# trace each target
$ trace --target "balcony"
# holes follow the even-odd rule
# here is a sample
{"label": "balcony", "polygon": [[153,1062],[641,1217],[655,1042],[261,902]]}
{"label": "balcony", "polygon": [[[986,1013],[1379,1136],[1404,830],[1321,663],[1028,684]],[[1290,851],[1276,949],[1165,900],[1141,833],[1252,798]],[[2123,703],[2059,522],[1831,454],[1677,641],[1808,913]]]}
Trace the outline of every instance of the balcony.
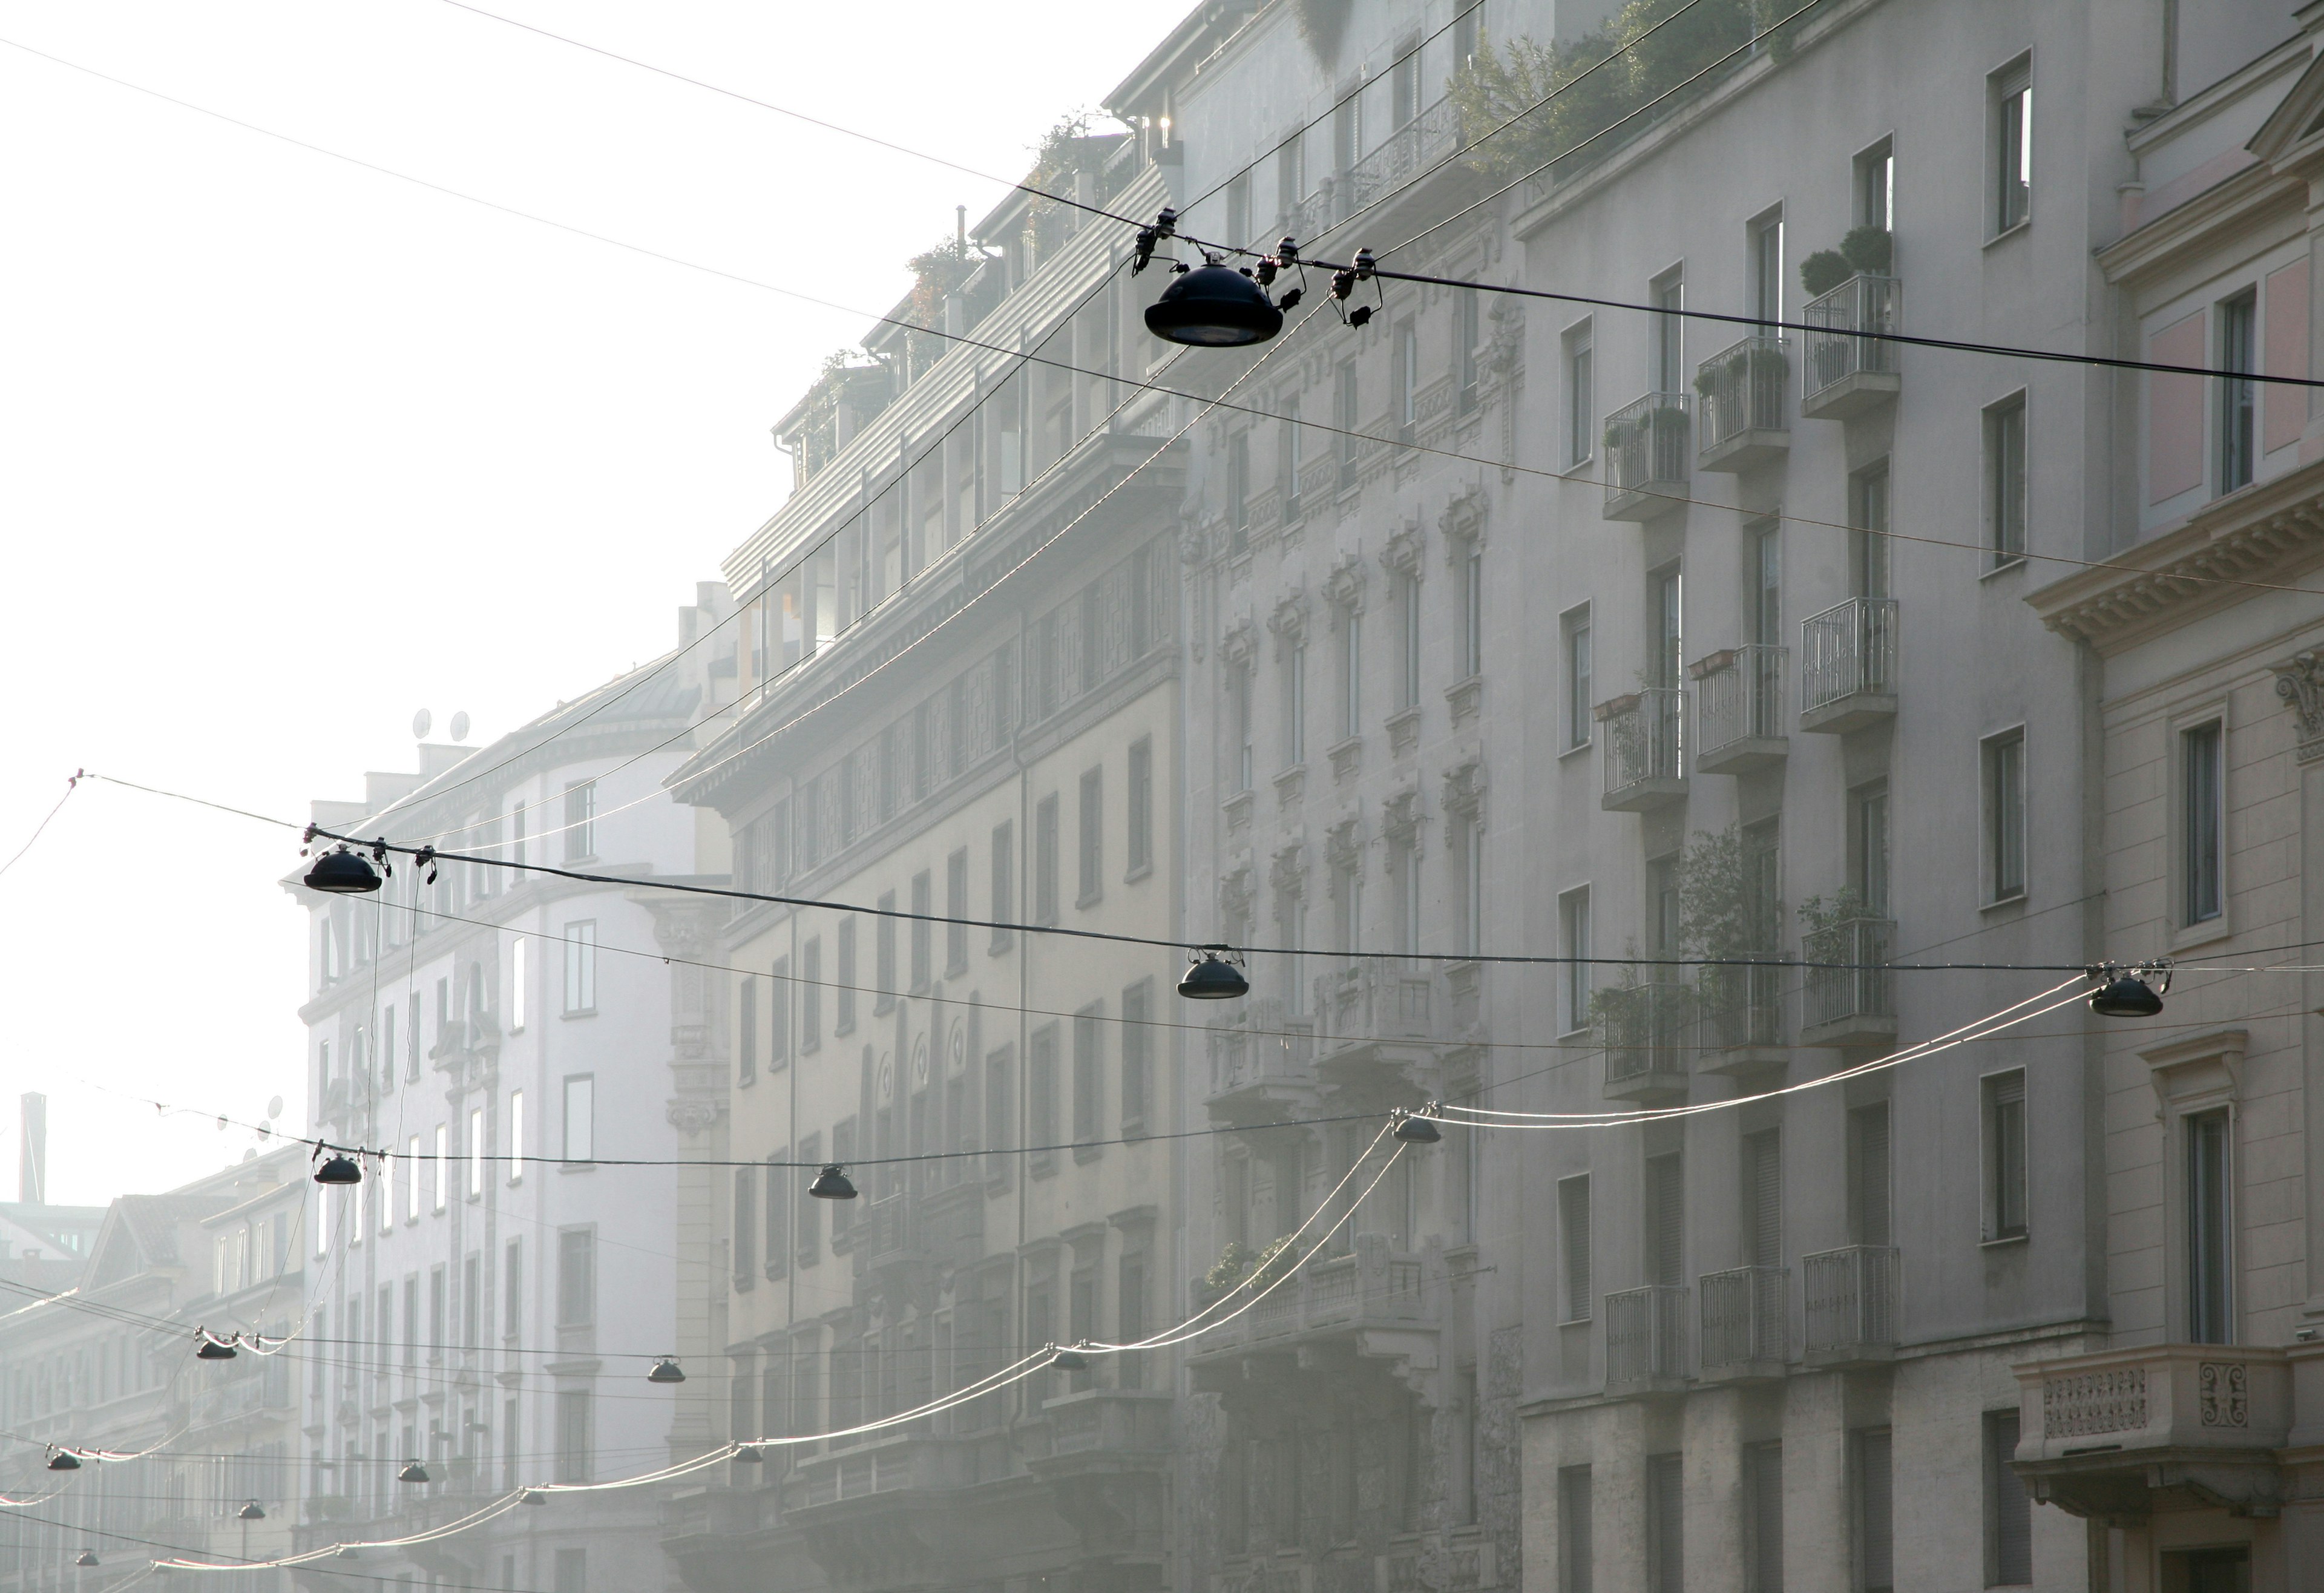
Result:
{"label": "balcony", "polygon": [[1815,329],[1807,334],[1801,412],[1806,418],[1846,419],[1893,401],[1900,388],[1896,345],[1850,334],[1865,332],[1895,332],[1901,328],[1901,283],[1893,277],[1859,275],[1806,304],[1802,318]]}
{"label": "balcony", "polygon": [[1748,1266],[1703,1275],[1699,1281],[1701,1305],[1700,1373],[1704,1379],[1734,1381],[1781,1377],[1784,1373],[1788,1336],[1788,1272],[1781,1267]]}
{"label": "balcony", "polygon": [[1437,1000],[1430,965],[1415,961],[1369,959],[1315,978],[1315,1071],[1319,1081],[1335,1089],[1375,1090],[1405,1086],[1398,1093],[1425,1097],[1435,1093],[1436,1080],[1428,1070],[1438,1059]]}
{"label": "balcony", "polygon": [[1696,769],[1704,773],[1740,775],[1778,765],[1787,755],[1785,675],[1789,650],[1768,644],[1749,644],[1716,652],[1691,666],[1690,671],[1696,682],[1697,737],[1695,750]]}
{"label": "balcony", "polygon": [[1803,621],[1802,729],[1805,732],[1843,734],[1894,716],[1897,710],[1896,682],[1897,602],[1893,599],[1855,598]]}
{"label": "balcony", "polygon": [[1651,393],[1611,413],[1605,423],[1605,500],[1603,519],[1646,522],[1678,508],[1687,483],[1691,430],[1689,413],[1690,395],[1681,392]]}
{"label": "balcony", "polygon": [[1702,364],[1694,382],[1701,400],[1702,423],[1698,467],[1709,471],[1739,474],[1784,456],[1789,447],[1787,401],[1789,362],[1786,341],[1772,335],[1748,336]]}
{"label": "balcony", "polygon": [[1611,811],[1646,812],[1684,800],[1687,793],[1682,730],[1684,694],[1677,687],[1649,687],[1600,704],[1594,713],[1604,728],[1604,788],[1600,807]]}
{"label": "balcony", "polygon": [[1604,1062],[1603,1092],[1607,1099],[1652,1104],[1683,1097],[1688,1088],[1689,1041],[1692,1027],[1694,990],[1683,983],[1663,982],[1600,989],[1593,996],[1597,1034]]}
{"label": "balcony", "polygon": [[1725,964],[1702,968],[1699,976],[1696,999],[1702,1021],[1699,1072],[1744,1077],[1788,1065],[1789,1054],[1784,1044],[1782,1005],[1791,971],[1779,965]]}
{"label": "balcony", "polygon": [[1209,1026],[1210,1080],[1204,1104],[1215,1121],[1247,1126],[1279,1121],[1312,1105],[1315,1095],[1314,1024],[1311,1020],[1289,1018],[1279,997],[1247,998],[1242,1013]]}
{"label": "balcony", "polygon": [[859,1280],[880,1273],[901,1276],[937,1267],[970,1264],[983,1257],[984,1192],[981,1185],[969,1183],[930,1193],[899,1192],[866,1202],[853,1229],[851,1254],[854,1275]]}
{"label": "balcony", "polygon": [[1892,975],[1886,965],[1892,956],[1895,925],[1891,920],[1861,916],[1845,919],[1803,937],[1803,961],[1816,965],[1803,969],[1801,1045],[1807,1046],[1848,1047],[1893,1044],[1897,1032]]}
{"label": "balcony", "polygon": [[1607,1328],[1606,1395],[1623,1397],[1681,1391],[1685,1386],[1686,1331],[1689,1291],[1683,1285],[1648,1285],[1608,1294],[1604,1301]]}
{"label": "balcony", "polygon": [[1349,170],[1342,184],[1349,214],[1375,204],[1423,172],[1459,151],[1462,144],[1461,115],[1457,105],[1447,97],[1424,110]]}
{"label": "balcony", "polygon": [[1382,1234],[1359,1234],[1350,1253],[1311,1259],[1246,1312],[1200,1336],[1193,1359],[1199,1362],[1268,1348],[1291,1348],[1302,1339],[1354,1336],[1360,1353],[1391,1353],[1407,1343],[1413,1331],[1434,1332],[1435,1293],[1426,1279],[1426,1258],[1420,1253],[1391,1250]]}
{"label": "balcony", "polygon": [[1894,1247],[1853,1246],[1803,1257],[1805,1306],[1805,1357],[1810,1365],[1827,1367],[1876,1365],[1891,1359],[1896,1340],[1899,1253]]}
{"label": "balcony", "polygon": [[2159,1506],[2223,1506],[2237,1515],[2274,1515],[2288,1489],[2274,1454],[2292,1438],[2294,1362],[2314,1360],[2324,1345],[2292,1348],[2169,1344],[2036,1362],[2014,1368],[2021,1385],[2020,1439],[2014,1465],[2038,1501],[2056,1505],[2075,1515],[2122,1520],[2141,1518]]}

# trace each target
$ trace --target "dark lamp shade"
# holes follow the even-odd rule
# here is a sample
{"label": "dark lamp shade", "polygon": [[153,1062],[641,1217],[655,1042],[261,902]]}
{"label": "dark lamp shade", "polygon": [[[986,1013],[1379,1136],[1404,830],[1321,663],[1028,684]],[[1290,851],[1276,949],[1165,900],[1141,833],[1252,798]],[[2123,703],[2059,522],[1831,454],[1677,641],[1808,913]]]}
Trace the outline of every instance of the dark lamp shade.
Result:
{"label": "dark lamp shade", "polygon": [[362,1182],[361,1167],[354,1159],[344,1155],[335,1154],[325,1161],[314,1174],[314,1182],[324,1184],[355,1184]]}
{"label": "dark lamp shade", "polygon": [[2126,974],[2113,979],[2089,995],[2089,1007],[2095,1015],[2113,1017],[2147,1017],[2159,1015],[2164,1007],[2162,999],[2144,980]]}
{"label": "dark lamp shade", "polygon": [[100,1563],[94,1551],[83,1550],[76,1559],[75,1565],[81,1567],[96,1567]]}
{"label": "dark lamp shade", "polygon": [[381,889],[381,879],[367,859],[341,846],[318,857],[302,881],[309,889],[330,894],[350,895],[374,892]]}
{"label": "dark lamp shade", "polygon": [[1175,277],[1155,303],[1145,310],[1146,324],[1156,336],[1179,344],[1205,346],[1236,346],[1265,342],[1281,331],[1284,317],[1252,278],[1227,266],[1204,265]]}
{"label": "dark lamp shade", "polygon": [[814,1198],[827,1200],[852,1200],[857,1198],[857,1191],[840,1165],[825,1165],[812,1182],[808,1192]]}
{"label": "dark lamp shade", "polygon": [[1059,1349],[1049,1364],[1049,1370],[1068,1373],[1086,1372],[1089,1368],[1089,1362],[1084,1355],[1072,1349]]}
{"label": "dark lamp shade", "polygon": [[647,1375],[647,1381],[657,1384],[678,1384],[686,1381],[686,1376],[673,1358],[665,1357],[659,1359]]}
{"label": "dark lamp shade", "polygon": [[1240,998],[1249,994],[1249,983],[1242,971],[1232,963],[1214,954],[1206,954],[1191,965],[1178,985],[1178,993],[1183,997],[1194,999],[1224,999]]}
{"label": "dark lamp shade", "polygon": [[420,1460],[415,1459],[408,1461],[397,1473],[397,1480],[406,1483],[423,1484],[430,1481],[429,1476]]}
{"label": "dark lamp shade", "polygon": [[65,1471],[81,1469],[82,1461],[69,1451],[59,1450],[51,1456],[47,1463],[47,1469],[55,1471]]}
{"label": "dark lamp shade", "polygon": [[259,1504],[254,1500],[245,1504],[237,1513],[237,1518],[244,1521],[263,1520],[266,1518],[266,1514]]}
{"label": "dark lamp shade", "polygon": [[1437,1124],[1430,1119],[1409,1115],[1399,1118],[1393,1137],[1400,1141],[1414,1144],[1435,1144],[1441,1141],[1442,1136]]}
{"label": "dark lamp shade", "polygon": [[233,1345],[206,1337],[198,1344],[195,1358],[205,1360],[225,1360],[236,1358],[236,1351]]}

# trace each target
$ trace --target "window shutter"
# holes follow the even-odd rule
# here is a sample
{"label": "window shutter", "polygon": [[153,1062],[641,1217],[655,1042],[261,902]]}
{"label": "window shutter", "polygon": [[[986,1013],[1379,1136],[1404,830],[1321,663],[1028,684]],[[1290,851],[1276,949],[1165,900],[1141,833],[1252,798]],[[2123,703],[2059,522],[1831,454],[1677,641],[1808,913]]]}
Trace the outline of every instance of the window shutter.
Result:
{"label": "window shutter", "polygon": [[1584,1321],[1594,1315],[1594,1292],[1591,1245],[1590,1183],[1587,1175],[1569,1179],[1561,1185],[1563,1228],[1567,1285],[1566,1319]]}
{"label": "window shutter", "polygon": [[[2272,272],[2264,280],[2264,369],[2268,374],[2303,377],[2309,373],[2310,321],[2309,265],[2304,260]],[[2307,394],[2297,388],[2272,384],[2264,393],[2263,449],[2270,452],[2299,440],[2307,424]]]}
{"label": "window shutter", "polygon": [[1647,1569],[1648,1593],[1685,1593],[1683,1570],[1683,1496],[1682,1456],[1675,1454],[1648,1456],[1646,1464]]}
{"label": "window shutter", "polygon": [[1856,1210],[1858,1242],[1868,1246],[1886,1246],[1891,1242],[1892,1226],[1890,1202],[1890,1111],[1886,1104],[1864,1109],[1856,1113],[1858,1126]]}
{"label": "window shutter", "polygon": [[2030,1500],[2026,1489],[2009,1465],[2019,1440],[2020,1416],[2016,1410],[1990,1413],[1986,1419],[1988,1447],[1987,1468],[1990,1505],[1991,1586],[2024,1586],[2032,1584]]}
{"label": "window shutter", "polygon": [[1888,1430],[1874,1430],[1859,1433],[1857,1445],[1858,1472],[1857,1481],[1859,1575],[1862,1593],[1892,1593],[1894,1580],[1893,1556],[1892,1440]]}
{"label": "window shutter", "polygon": [[1647,1178],[1648,1283],[1678,1285],[1683,1280],[1683,1161],[1676,1153],[1650,1157],[1646,1161]]}
{"label": "window shutter", "polygon": [[1781,1265],[1781,1161],[1779,1131],[1771,1130],[1750,1136],[1747,1142],[1750,1158],[1748,1194],[1751,1202],[1752,1264],[1764,1267]]}
{"label": "window shutter", "polygon": [[1563,1575],[1561,1593],[1592,1593],[1594,1561],[1591,1514],[1592,1510],[1591,1470],[1588,1465],[1567,1467],[1560,1470],[1560,1531]]}
{"label": "window shutter", "polygon": [[1752,1532],[1749,1593],[1783,1593],[1783,1467],[1781,1443],[1770,1442],[1752,1446],[1748,1455]]}

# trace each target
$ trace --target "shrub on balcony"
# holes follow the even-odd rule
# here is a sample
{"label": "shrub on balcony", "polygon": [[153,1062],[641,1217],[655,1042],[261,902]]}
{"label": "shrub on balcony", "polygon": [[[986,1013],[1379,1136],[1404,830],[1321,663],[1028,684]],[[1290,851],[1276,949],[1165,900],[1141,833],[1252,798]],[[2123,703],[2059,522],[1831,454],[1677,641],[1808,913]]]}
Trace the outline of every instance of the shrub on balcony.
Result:
{"label": "shrub on balcony", "polygon": [[1852,887],[1847,887],[1827,898],[1820,893],[1805,898],[1797,907],[1797,916],[1810,941],[1830,936],[1847,922],[1867,916],[1869,909],[1862,896]]}
{"label": "shrub on balcony", "polygon": [[1858,273],[1840,251],[1827,249],[1814,252],[1801,261],[1800,270],[1803,290],[1811,299],[1821,298]]}
{"label": "shrub on balcony", "polygon": [[1842,239],[1840,252],[1855,272],[1863,275],[1884,276],[1891,274],[1894,257],[1894,241],[1891,234],[1883,227],[1867,225],[1851,229]]}

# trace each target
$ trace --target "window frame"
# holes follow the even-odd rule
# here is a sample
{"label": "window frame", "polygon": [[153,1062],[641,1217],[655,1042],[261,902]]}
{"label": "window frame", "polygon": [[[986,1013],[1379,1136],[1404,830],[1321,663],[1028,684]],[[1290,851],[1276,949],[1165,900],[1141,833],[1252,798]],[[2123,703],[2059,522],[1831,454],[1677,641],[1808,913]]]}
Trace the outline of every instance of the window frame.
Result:
{"label": "window frame", "polygon": [[[2228,761],[2230,730],[2225,700],[2215,700],[2173,715],[2168,725],[2170,797],[2167,804],[2172,870],[2171,908],[2174,947],[2218,938],[2231,932],[2230,857],[2227,843],[2230,769]],[[2211,740],[2208,760],[2215,776],[2209,828],[2211,889],[2217,894],[2210,912],[2202,913],[2199,882],[2196,739],[2209,732]]]}
{"label": "window frame", "polygon": [[1151,874],[1154,863],[1153,738],[1149,735],[1134,739],[1128,749],[1126,790],[1125,883],[1134,882]]}
{"label": "window frame", "polygon": [[1979,810],[1981,824],[1980,879],[1981,908],[1994,908],[2024,901],[2030,895],[2029,819],[2030,794],[2026,753],[2028,737],[2023,723],[1985,735],[1979,741]]}
{"label": "window frame", "polygon": [[564,788],[564,861],[568,862],[592,861],[596,858],[596,778],[566,782]]}
{"label": "window frame", "polygon": [[[1989,574],[2022,566],[2025,561],[2030,514],[2030,392],[2022,386],[1985,406],[1981,411],[1983,516]],[[2007,454],[2014,445],[2014,459]]]}
{"label": "window frame", "polygon": [[2032,169],[2034,144],[2031,114],[2032,58],[2028,51],[1987,75],[1988,142],[1986,175],[1987,243],[1997,242],[2029,226],[2032,218]]}
{"label": "window frame", "polygon": [[[1560,1327],[1588,1324],[1595,1320],[1595,1253],[1592,1223],[1591,1174],[1584,1172],[1558,1179],[1556,1185],[1557,1237],[1559,1248],[1557,1280],[1562,1297]],[[1578,1248],[1574,1242],[1578,1229],[1581,1238]]]}
{"label": "window frame", "polygon": [[[2255,480],[2264,446],[2259,425],[2258,382],[2251,377],[2220,376],[2210,380],[2213,495],[2223,495],[2251,484]],[[2259,286],[2255,281],[2214,303],[2209,318],[2213,367],[2221,371],[2255,372],[2261,367]],[[2238,350],[2232,336],[2239,317],[2242,345]]]}
{"label": "window frame", "polygon": [[1569,1036],[1585,1032],[1591,1025],[1591,1005],[1594,991],[1593,971],[1587,960],[1591,954],[1591,884],[1585,881],[1561,893],[1558,898],[1560,954],[1571,960],[1563,965],[1558,991],[1561,1009],[1562,1034]]}
{"label": "window frame", "polygon": [[1592,462],[1598,452],[1594,357],[1594,318],[1585,318],[1566,328],[1562,335],[1566,431],[1565,447],[1567,467],[1577,468]]}
{"label": "window frame", "polygon": [[[560,1082],[560,1162],[567,1166],[593,1165],[595,1154],[595,1072],[563,1074]],[[581,1106],[580,1132],[576,1134],[576,1094]]]}
{"label": "window frame", "polygon": [[[2031,1236],[2030,1120],[2027,1070],[2021,1066],[1997,1070],[1980,1075],[1978,1084],[1980,1164],[1981,1243],[1987,1246],[2025,1242]],[[2013,1198],[2016,1220],[2011,1222]]]}
{"label": "window frame", "polygon": [[595,1017],[597,1013],[597,924],[595,919],[571,920],[561,926],[565,973],[561,1017],[568,1018]]}

